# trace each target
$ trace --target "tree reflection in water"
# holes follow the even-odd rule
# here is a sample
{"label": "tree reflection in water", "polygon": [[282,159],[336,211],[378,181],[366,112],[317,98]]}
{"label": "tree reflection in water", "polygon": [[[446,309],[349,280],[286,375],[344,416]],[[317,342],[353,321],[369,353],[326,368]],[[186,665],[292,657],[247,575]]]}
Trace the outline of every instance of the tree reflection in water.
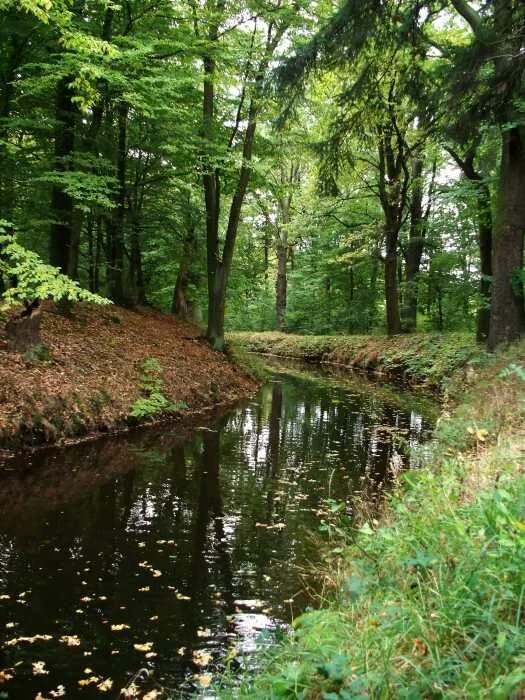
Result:
{"label": "tree reflection in water", "polygon": [[[202,670],[192,654],[202,648],[213,670],[242,634],[253,642],[254,630],[289,616],[291,606],[286,603],[299,589],[299,570],[318,556],[309,532],[318,530],[320,509],[328,496],[351,503],[354,491],[367,487],[370,497],[387,481],[391,457],[421,443],[432,423],[414,396],[384,391],[362,379],[337,380],[294,371],[278,371],[252,401],[188,434],[174,425],[140,431],[71,448],[38,453],[5,470],[0,498],[0,593],[3,620],[16,624],[3,633],[6,639],[39,634],[53,635],[51,641],[5,646],[1,667],[18,665],[9,689],[13,697],[44,695],[62,683],[73,695],[87,665],[100,678],[112,677],[118,689],[142,666],[153,673],[146,684],[179,687]],[[31,661],[45,660],[50,675],[33,677]],[[82,643],[73,649],[58,641],[61,635],[77,635]],[[147,658],[132,645],[150,642],[155,656]],[[95,686],[82,692],[85,698],[99,696]],[[117,632],[110,625],[130,625]],[[298,597],[295,613],[304,600]]]}

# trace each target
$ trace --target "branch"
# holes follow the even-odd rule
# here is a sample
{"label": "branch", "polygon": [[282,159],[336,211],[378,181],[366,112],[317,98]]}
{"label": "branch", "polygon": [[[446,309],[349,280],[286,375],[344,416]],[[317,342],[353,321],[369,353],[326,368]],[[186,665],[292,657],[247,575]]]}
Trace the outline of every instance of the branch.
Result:
{"label": "branch", "polygon": [[451,3],[456,10],[465,20],[469,25],[476,38],[485,44],[487,37],[487,32],[481,15],[465,0],[451,0]]}

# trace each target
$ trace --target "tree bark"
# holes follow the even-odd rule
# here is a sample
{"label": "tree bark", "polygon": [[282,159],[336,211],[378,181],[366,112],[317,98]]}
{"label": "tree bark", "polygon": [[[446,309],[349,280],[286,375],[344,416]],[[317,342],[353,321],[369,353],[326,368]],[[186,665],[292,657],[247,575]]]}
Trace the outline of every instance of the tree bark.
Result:
{"label": "tree bark", "polygon": [[522,330],[523,306],[523,285],[521,277],[523,262],[523,239],[525,227],[525,129],[518,127],[514,127],[503,133],[501,171],[494,241],[494,268],[488,349],[492,351],[500,344],[518,339]]}
{"label": "tree bark", "polygon": [[192,280],[191,267],[196,244],[195,227],[192,223],[187,232],[184,242],[183,251],[173,295],[172,306],[172,313],[183,320],[191,321],[195,320],[195,313],[194,305],[188,297],[188,289]]}
{"label": "tree bark", "polygon": [[8,352],[20,353],[24,353],[41,343],[41,314],[42,310],[40,302],[38,300],[26,305],[26,309],[18,316],[9,320],[6,326],[6,330],[8,342]]}
{"label": "tree bark", "polygon": [[108,222],[108,289],[110,298],[118,304],[126,305],[127,301],[124,289],[124,248],[125,244],[124,233],[126,210],[126,184],[127,162],[127,124],[129,107],[127,103],[121,102],[118,107],[117,116],[118,144],[117,151],[117,174],[118,186],[117,205],[115,210]]}
{"label": "tree bark", "polygon": [[413,162],[412,175],[412,194],[410,206],[410,229],[405,258],[405,300],[403,312],[404,329],[408,331],[415,331],[417,324],[418,291],[417,284],[417,277],[419,273],[424,246],[425,230],[425,222],[423,214],[423,185],[422,181],[423,171],[423,161],[419,157]]}
{"label": "tree bark", "polygon": [[288,249],[287,245],[279,244],[277,250],[277,263],[278,261],[276,284],[276,307],[277,327],[279,331],[283,331],[285,327],[287,300],[287,271]]}
{"label": "tree bark", "polygon": [[386,255],[384,263],[385,271],[385,289],[387,329],[388,335],[395,335],[401,333],[401,322],[399,308],[399,302],[397,272],[397,267],[398,255],[397,251],[398,239],[398,230],[386,229]]}
{"label": "tree bark", "polygon": [[[50,263],[66,274],[74,273],[78,262],[75,257],[78,253],[78,249],[75,243],[74,203],[72,198],[64,189],[62,185],[56,184],[52,187],[51,204],[53,220],[50,235]],[[71,159],[74,150],[77,110],[72,100],[73,92],[70,86],[72,78],[68,76],[61,79],[57,86],[55,104],[55,128],[54,145],[55,169],[57,173],[64,174],[71,169]]]}

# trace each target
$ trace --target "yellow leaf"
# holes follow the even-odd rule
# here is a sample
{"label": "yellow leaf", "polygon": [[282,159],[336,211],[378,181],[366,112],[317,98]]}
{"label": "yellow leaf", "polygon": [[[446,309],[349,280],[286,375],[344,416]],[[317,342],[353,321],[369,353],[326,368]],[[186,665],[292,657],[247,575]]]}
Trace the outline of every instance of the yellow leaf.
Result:
{"label": "yellow leaf", "polygon": [[193,662],[197,665],[201,667],[205,667],[211,662],[213,658],[211,654],[202,650],[195,650],[193,653]]}
{"label": "yellow leaf", "polygon": [[113,685],[113,681],[109,678],[108,678],[103,681],[97,685],[97,689],[101,692],[108,692],[112,689]]}
{"label": "yellow leaf", "polygon": [[209,687],[211,683],[213,678],[211,674],[198,674],[194,676],[194,677],[196,681],[200,687],[205,688]]}
{"label": "yellow leaf", "polygon": [[153,647],[153,643],[149,642],[148,643],[138,644],[134,644],[134,649],[137,651],[145,653],[151,652]]}

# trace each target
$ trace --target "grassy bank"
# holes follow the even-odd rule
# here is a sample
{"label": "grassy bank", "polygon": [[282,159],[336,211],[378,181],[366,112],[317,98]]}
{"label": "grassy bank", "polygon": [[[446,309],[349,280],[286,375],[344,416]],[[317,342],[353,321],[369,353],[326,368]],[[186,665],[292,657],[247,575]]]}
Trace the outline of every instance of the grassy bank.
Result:
{"label": "grassy bank", "polygon": [[315,363],[326,363],[364,370],[394,379],[401,379],[415,385],[424,385],[432,389],[447,389],[452,376],[457,383],[457,371],[471,371],[486,359],[471,333],[456,333],[446,334],[432,333],[405,335],[393,337],[378,336],[302,336],[271,332],[261,333],[233,333],[228,336],[231,344],[249,352],[267,354]]}
{"label": "grassy bank", "polygon": [[182,417],[212,406],[232,402],[254,391],[256,385],[244,372],[222,355],[214,352],[198,337],[199,331],[194,327],[151,310],[131,311],[114,306],[101,308],[78,303],[71,316],[60,315],[52,305],[46,306],[42,324],[42,345],[23,355],[7,352],[6,336],[0,330],[0,450],[9,450],[121,429],[167,417]]}
{"label": "grassy bank", "polygon": [[385,698],[524,698],[525,689],[525,346],[522,342],[495,358],[485,358],[483,370],[476,370],[468,391],[462,381],[463,372],[455,374],[457,405],[440,419],[429,464],[419,471],[405,474],[391,499],[381,523],[333,522],[331,545],[324,564],[325,594],[319,609],[296,619],[292,634],[265,654],[259,674],[235,686],[224,682],[219,697],[324,699]]}

